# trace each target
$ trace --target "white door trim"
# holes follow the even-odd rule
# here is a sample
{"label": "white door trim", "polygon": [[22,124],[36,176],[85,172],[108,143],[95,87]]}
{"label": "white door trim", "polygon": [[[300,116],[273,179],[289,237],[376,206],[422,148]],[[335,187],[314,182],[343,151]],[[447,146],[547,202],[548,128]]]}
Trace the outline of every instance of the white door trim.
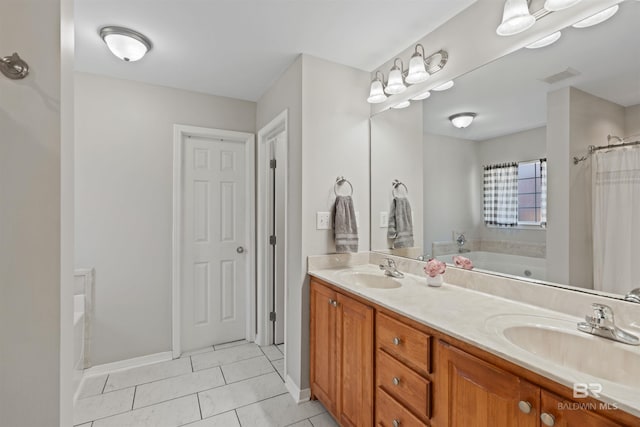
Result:
{"label": "white door trim", "polygon": [[[258,131],[258,163],[257,167],[258,185],[257,216],[258,220],[257,227],[257,248],[258,253],[257,266],[257,288],[258,292],[257,299],[257,331],[256,342],[260,345],[268,345],[271,341],[272,331],[269,319],[269,313],[271,309],[266,288],[268,276],[268,252],[264,249],[268,246],[266,237],[268,228],[267,220],[268,216],[269,202],[266,197],[268,193],[267,186],[270,181],[269,175],[270,171],[267,165],[269,161],[269,151],[266,143],[272,138],[282,133],[286,135],[286,143],[285,152],[288,152],[288,109],[285,109],[266,125]],[[285,230],[285,236],[278,236],[278,241],[285,245],[284,273],[284,281],[285,317],[284,321],[285,337],[285,374],[286,376],[287,319],[287,265],[288,253],[286,244],[287,240],[287,209],[285,208],[284,216]],[[288,183],[286,179],[284,192],[285,196],[284,206],[288,207]],[[285,176],[287,176],[287,160],[277,166],[283,167]]]}
{"label": "white door trim", "polygon": [[250,133],[232,131],[175,124],[174,128],[173,159],[173,215],[172,238],[172,355],[174,359],[181,355],[181,314],[180,285],[181,275],[180,266],[182,253],[181,242],[181,222],[182,178],[183,174],[182,164],[183,141],[185,136],[199,137],[228,140],[246,143],[246,180],[249,190],[246,194],[246,206],[249,214],[246,229],[247,242],[246,247],[246,253],[248,257],[246,289],[249,297],[247,313],[245,338],[249,341],[255,341],[255,335],[252,327],[255,323],[256,302],[255,269],[255,237],[256,233],[255,214],[255,135]]}

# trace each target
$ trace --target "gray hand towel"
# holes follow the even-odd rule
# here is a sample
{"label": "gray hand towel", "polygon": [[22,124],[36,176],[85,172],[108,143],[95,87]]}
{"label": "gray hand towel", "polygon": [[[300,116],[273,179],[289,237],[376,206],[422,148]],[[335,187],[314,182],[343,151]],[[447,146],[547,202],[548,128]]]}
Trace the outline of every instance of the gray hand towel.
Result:
{"label": "gray hand towel", "polygon": [[401,197],[395,197],[392,202],[391,208],[389,213],[388,236],[389,239],[393,240],[393,248],[404,248],[413,247],[414,243],[411,206],[407,198]]}
{"label": "gray hand towel", "polygon": [[358,252],[358,233],[354,208],[351,196],[337,196],[334,207],[334,228],[336,251],[338,253]]}

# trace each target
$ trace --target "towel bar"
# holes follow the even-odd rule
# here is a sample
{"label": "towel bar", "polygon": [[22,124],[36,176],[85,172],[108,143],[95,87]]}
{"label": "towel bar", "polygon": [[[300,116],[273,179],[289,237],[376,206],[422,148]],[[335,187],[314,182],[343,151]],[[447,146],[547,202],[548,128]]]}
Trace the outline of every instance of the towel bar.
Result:
{"label": "towel bar", "polygon": [[399,196],[395,193],[399,186],[400,186],[404,187],[405,191],[405,194],[408,195],[408,189],[406,185],[400,181],[396,179],[392,182],[392,193],[393,197],[397,197]]}
{"label": "towel bar", "polygon": [[342,176],[338,176],[340,177],[337,177],[336,182],[334,186],[334,193],[337,197],[339,195],[338,192],[338,186],[340,186],[346,183],[348,184],[350,188],[350,193],[347,195],[352,197],[353,193],[353,187],[349,180],[348,180]]}

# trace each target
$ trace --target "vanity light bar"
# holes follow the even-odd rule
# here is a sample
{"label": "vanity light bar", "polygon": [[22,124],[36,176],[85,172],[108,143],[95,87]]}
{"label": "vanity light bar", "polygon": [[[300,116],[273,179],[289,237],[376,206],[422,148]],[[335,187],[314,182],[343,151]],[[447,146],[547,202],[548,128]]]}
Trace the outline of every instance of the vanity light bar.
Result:
{"label": "vanity light bar", "polygon": [[[424,58],[424,49],[421,44],[417,44],[409,63],[409,69],[405,71],[403,61],[399,58],[395,58],[387,80],[385,83],[384,74],[378,70],[370,84],[370,90],[367,102],[372,104],[381,103],[387,100],[388,96],[403,93],[409,85],[421,83],[425,81],[432,75],[442,70],[448,61],[448,53],[444,50],[440,50]],[[424,92],[416,96],[429,97]]]}

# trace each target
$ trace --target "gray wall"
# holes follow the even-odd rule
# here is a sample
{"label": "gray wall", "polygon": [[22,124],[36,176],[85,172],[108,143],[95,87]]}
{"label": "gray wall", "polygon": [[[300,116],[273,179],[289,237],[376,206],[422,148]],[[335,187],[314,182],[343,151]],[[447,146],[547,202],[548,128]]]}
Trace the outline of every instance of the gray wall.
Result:
{"label": "gray wall", "polygon": [[[371,118],[371,166],[372,170],[371,183],[371,249],[376,250],[388,250],[392,243],[387,237],[388,227],[380,227],[380,212],[389,212],[393,197],[391,184],[394,179],[398,179],[406,185],[409,192],[407,196],[413,212],[414,246],[420,249],[415,256],[423,254],[423,178],[422,174],[423,166],[423,102],[414,102],[408,108],[397,110],[390,110]],[[398,188],[399,193],[404,195],[404,188]]]}
{"label": "gray wall", "polygon": [[482,172],[478,167],[476,142],[463,139],[424,133],[424,231],[425,253],[432,253],[432,242],[437,241],[453,241],[453,231],[468,233],[466,237],[473,237],[477,226],[478,217],[481,213],[482,194],[476,191],[482,179]]}
{"label": "gray wall", "polygon": [[82,73],[76,73],[76,266],[96,268],[94,335],[91,353],[95,365],[171,350],[172,190],[173,124],[181,124],[248,132],[255,132],[256,103],[237,100]]}
{"label": "gray wall", "polygon": [[301,285],[306,274],[306,260],[302,255],[302,219],[301,215],[302,203],[302,56],[299,56],[277,81],[259,100],[257,104],[257,130],[261,129],[284,110],[288,109],[288,167],[287,246],[287,282],[286,321],[285,334],[286,372],[291,381],[299,386],[302,378],[301,366],[302,358],[301,338],[303,333],[302,326]]}
{"label": "gray wall", "polygon": [[[26,79],[15,82],[0,75],[0,127],[2,134],[0,149],[0,421],[3,426],[30,427],[69,425],[70,394],[62,395],[60,390],[67,390],[71,377],[70,364],[60,358],[61,352],[68,355],[68,349],[61,349],[61,341],[67,344],[72,312],[61,313],[61,300],[67,295],[61,289],[61,260],[66,255],[61,249],[61,145],[61,108],[61,42],[60,27],[61,5],[59,0],[23,0],[3,2],[0,17],[0,50],[4,56],[17,51],[31,66],[32,72]],[[61,372],[69,377],[61,381]],[[68,319],[68,325],[62,323],[62,318]]]}
{"label": "gray wall", "polygon": [[592,288],[593,259],[592,244],[591,162],[588,160],[577,165],[573,164],[572,158],[584,156],[587,152],[589,145],[602,145],[606,144],[608,134],[625,135],[625,108],[574,88],[565,88],[548,94],[547,148],[548,156],[548,217],[547,240],[547,280],[587,288]]}
{"label": "gray wall", "polygon": [[302,54],[259,100],[257,110],[257,126],[259,130],[287,107],[289,112],[288,195],[287,320],[285,343],[286,349],[286,370],[289,384],[303,390],[309,388],[309,289],[306,274],[307,255],[331,253],[335,250],[330,230],[316,230],[315,215],[317,211],[331,211],[334,180],[339,175],[345,175],[354,186],[354,203],[360,214],[360,251],[369,251],[369,165],[369,105],[365,102],[369,78],[368,73]]}

